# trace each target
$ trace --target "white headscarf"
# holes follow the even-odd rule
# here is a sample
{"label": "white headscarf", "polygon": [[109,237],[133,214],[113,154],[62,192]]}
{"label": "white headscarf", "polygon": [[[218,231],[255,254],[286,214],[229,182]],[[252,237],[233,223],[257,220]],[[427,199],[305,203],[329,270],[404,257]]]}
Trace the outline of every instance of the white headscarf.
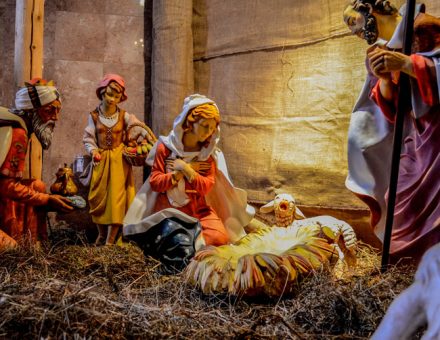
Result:
{"label": "white headscarf", "polygon": [[[218,108],[214,101],[203,95],[198,94],[194,94],[185,98],[181,113],[175,118],[172,131],[166,136],[160,136],[159,141],[163,143],[174,155],[184,159],[189,157],[194,158],[195,154],[197,156],[198,160],[203,161],[208,159],[215,149],[220,138],[220,126],[218,125],[216,130],[211,137],[209,145],[204,147],[200,151],[194,152],[185,152],[183,143],[182,141],[184,132],[182,126],[188,114],[193,108],[206,104],[211,104]],[[151,166],[153,165],[157,143],[153,149],[149,154],[146,163]]]}
{"label": "white headscarf", "polygon": [[34,86],[30,84],[26,86],[19,89],[16,94],[15,101],[15,105],[17,109],[22,110],[28,110],[38,108],[50,103],[55,100],[60,98],[60,94],[55,86],[47,85],[49,86],[40,85]]}

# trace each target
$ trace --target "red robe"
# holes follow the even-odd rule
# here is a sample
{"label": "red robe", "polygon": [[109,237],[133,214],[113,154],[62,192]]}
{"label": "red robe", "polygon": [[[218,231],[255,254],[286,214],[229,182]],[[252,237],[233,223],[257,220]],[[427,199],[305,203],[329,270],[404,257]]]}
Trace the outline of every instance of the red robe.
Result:
{"label": "red robe", "polygon": [[0,231],[2,231],[15,240],[20,240],[25,237],[34,242],[40,239],[44,240],[47,239],[46,220],[46,213],[39,207],[47,205],[50,196],[44,192],[46,191],[44,183],[39,180],[22,180],[21,177],[24,171],[28,139],[26,131],[20,127],[13,127],[12,139],[10,148],[4,161],[0,168]]}
{"label": "red robe", "polygon": [[166,171],[165,164],[165,160],[170,156],[171,152],[164,144],[160,143],[157,147],[155,158],[150,177],[150,183],[152,190],[159,193],[158,197],[155,204],[154,213],[167,208],[174,208],[200,220],[202,227],[202,234],[207,245],[222,245],[228,243],[229,239],[228,234],[223,223],[211,206],[206,203],[205,195],[214,187],[216,167],[214,159],[211,157],[207,160],[212,166],[206,175],[197,174],[191,184],[185,179],[185,184],[186,194],[190,197],[190,202],[184,206],[177,208],[171,205],[167,196],[166,191],[172,188],[176,184],[172,177],[172,173]]}

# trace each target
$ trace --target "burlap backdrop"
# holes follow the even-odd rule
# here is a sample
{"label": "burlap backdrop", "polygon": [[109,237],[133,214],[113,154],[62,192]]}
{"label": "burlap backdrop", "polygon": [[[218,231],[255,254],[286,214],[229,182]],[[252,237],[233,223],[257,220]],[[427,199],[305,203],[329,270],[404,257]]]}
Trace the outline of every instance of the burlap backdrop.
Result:
{"label": "burlap backdrop", "polygon": [[[216,101],[221,110],[222,148],[225,154],[232,179],[236,185],[247,190],[251,201],[268,201],[277,192],[291,192],[301,204],[340,207],[364,207],[346,188],[344,183],[347,172],[347,132],[352,107],[360,91],[365,77],[364,57],[367,44],[349,35],[341,17],[346,0],[275,0],[267,1],[239,0],[156,0],[154,5],[153,126],[158,134],[168,133],[175,116],[179,113],[184,97],[194,91],[205,94]],[[440,4],[435,0],[426,1],[428,12],[440,15]]]}

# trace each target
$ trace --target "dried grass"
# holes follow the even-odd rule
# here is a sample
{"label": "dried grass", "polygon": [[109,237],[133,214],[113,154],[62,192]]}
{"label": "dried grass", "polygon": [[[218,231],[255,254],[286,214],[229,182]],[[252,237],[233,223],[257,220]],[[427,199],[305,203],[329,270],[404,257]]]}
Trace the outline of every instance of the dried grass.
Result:
{"label": "dried grass", "polygon": [[122,247],[92,247],[88,245],[67,245],[59,242],[55,247],[22,249],[0,253],[0,338],[106,338],[123,339],[130,338],[181,339],[246,338],[267,339],[289,338],[296,339],[367,339],[376,328],[391,301],[412,282],[414,269],[407,267],[394,267],[384,274],[379,271],[379,258],[374,251],[366,246],[360,248],[359,266],[352,272],[338,268],[338,277],[325,272],[304,281],[298,295],[274,300],[245,299],[223,295],[205,296],[199,291],[188,285],[178,276],[161,275],[159,263],[151,259],[145,259],[139,249],[130,245]]}

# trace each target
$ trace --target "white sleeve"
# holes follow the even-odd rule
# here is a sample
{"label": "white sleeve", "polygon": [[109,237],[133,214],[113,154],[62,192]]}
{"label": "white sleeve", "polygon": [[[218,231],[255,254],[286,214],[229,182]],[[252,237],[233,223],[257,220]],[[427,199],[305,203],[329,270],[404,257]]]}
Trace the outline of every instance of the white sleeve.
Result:
{"label": "white sleeve", "polygon": [[124,122],[126,127],[128,127],[130,125],[131,121],[130,116],[132,115],[130,114],[129,113],[125,111],[124,118]]}
{"label": "white sleeve", "polygon": [[96,136],[96,130],[94,122],[91,115],[89,115],[88,120],[88,124],[85,129],[83,139],[83,143],[87,152],[91,155],[93,151],[93,150],[98,149],[97,141]]}
{"label": "white sleeve", "polygon": [[124,119],[124,121],[127,127],[134,124],[142,124],[142,122],[133,114],[131,114],[127,112],[125,112]]}

